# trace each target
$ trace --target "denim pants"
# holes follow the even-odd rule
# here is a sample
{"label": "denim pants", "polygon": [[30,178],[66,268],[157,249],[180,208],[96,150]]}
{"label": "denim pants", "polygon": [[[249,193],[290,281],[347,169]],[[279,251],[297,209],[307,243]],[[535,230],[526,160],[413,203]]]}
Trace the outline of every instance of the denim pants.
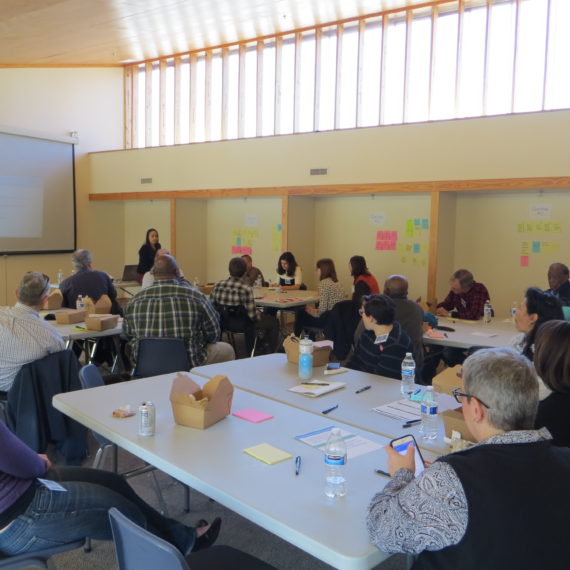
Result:
{"label": "denim pants", "polygon": [[0,535],[0,550],[6,554],[19,554],[63,544],[88,537],[100,540],[113,540],[107,511],[114,506],[138,525],[148,529],[160,537],[171,542],[184,553],[193,546],[195,539],[195,531],[179,522],[161,515],[139,498],[122,476],[113,473],[94,469],[66,467],[50,470],[44,478],[58,481],[68,492],[51,491],[36,482],[32,483],[37,487],[34,498],[24,513],[17,517]]}

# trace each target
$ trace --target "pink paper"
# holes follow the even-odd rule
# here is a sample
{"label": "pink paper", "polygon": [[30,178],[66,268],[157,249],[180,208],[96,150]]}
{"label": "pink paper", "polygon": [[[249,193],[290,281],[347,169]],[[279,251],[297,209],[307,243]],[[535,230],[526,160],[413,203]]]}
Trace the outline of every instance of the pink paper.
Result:
{"label": "pink paper", "polygon": [[231,249],[232,254],[241,254],[242,247],[241,246],[233,245]]}
{"label": "pink paper", "polygon": [[382,248],[381,246],[383,242],[379,241],[377,241],[376,244],[376,250],[381,250]]}
{"label": "pink paper", "polygon": [[523,267],[528,267],[529,265],[529,256],[527,255],[521,255],[520,258],[520,266]]}
{"label": "pink paper", "polygon": [[394,230],[395,231],[390,231],[390,235],[391,234],[389,239],[392,241],[397,241],[398,237],[398,231]]}
{"label": "pink paper", "polygon": [[233,413],[232,415],[251,422],[255,423],[259,423],[273,418],[274,416],[267,414],[251,408],[247,408]]}
{"label": "pink paper", "polygon": [[241,249],[241,253],[251,255],[252,253],[252,247],[250,246],[242,246]]}
{"label": "pink paper", "polygon": [[395,241],[391,241],[389,242],[388,243],[388,249],[393,251],[396,250],[396,243]]}

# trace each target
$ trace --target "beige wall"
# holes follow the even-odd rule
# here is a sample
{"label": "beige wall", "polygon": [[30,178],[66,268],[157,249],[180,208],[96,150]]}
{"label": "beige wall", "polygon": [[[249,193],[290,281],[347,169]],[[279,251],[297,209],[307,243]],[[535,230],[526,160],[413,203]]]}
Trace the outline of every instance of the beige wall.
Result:
{"label": "beige wall", "polygon": [[206,247],[207,223],[207,200],[191,199],[193,200],[177,200],[176,207],[177,251],[176,256],[179,264],[188,280],[193,281],[195,277],[206,281],[207,254]]}
{"label": "beige wall", "polygon": [[[67,137],[71,131],[78,131],[79,141],[75,148],[76,156],[77,247],[91,249],[97,266],[112,273],[118,273],[123,267],[124,234],[123,205],[117,204],[88,202],[87,196],[90,190],[90,163],[85,153],[105,149],[121,148],[123,135],[122,70],[118,69],[0,69],[0,124],[6,131],[23,129],[48,136]],[[28,270],[43,271],[54,279],[59,268],[70,273],[70,256],[66,254],[6,256],[0,264],[0,304],[10,304],[14,301],[13,292],[22,274]]]}

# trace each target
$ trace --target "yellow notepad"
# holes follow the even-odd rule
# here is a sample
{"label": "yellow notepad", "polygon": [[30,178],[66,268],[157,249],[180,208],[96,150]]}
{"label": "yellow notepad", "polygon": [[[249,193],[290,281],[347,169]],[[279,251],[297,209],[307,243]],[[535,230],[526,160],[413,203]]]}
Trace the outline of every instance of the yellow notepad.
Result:
{"label": "yellow notepad", "polygon": [[292,457],[292,455],[284,451],[269,444],[264,443],[247,448],[242,451],[267,464],[272,465],[288,459]]}

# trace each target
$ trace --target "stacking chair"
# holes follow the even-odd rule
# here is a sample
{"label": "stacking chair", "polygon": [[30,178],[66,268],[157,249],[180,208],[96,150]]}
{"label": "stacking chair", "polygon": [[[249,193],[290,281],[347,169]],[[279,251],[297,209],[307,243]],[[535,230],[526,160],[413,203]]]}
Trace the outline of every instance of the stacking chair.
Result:
{"label": "stacking chair", "polygon": [[250,570],[276,570],[272,566],[250,555],[231,547],[225,546],[214,546],[191,554],[185,559],[179,551],[171,544],[137,525],[115,508],[110,508],[109,515],[115,545],[116,555],[119,570],[153,570],[160,568],[171,570],[225,570],[229,568],[242,568]]}
{"label": "stacking chair", "polygon": [[62,545],[39,550],[33,552],[16,555],[5,555],[0,552],[0,570],[18,570],[27,567],[49,568],[48,559],[57,554],[68,551],[78,549],[84,545],[84,540],[79,540]]}
{"label": "stacking chair", "polygon": [[192,366],[187,355],[186,344],[183,339],[167,338],[143,338],[138,341],[137,358],[136,365],[132,375],[138,378],[154,376],[181,371],[189,371]]}
{"label": "stacking chair", "polygon": [[244,306],[240,305],[234,306],[217,304],[216,302],[215,307],[220,316],[220,323],[223,336],[224,332],[237,355],[237,350],[235,334],[244,334],[245,340],[246,351],[250,356],[254,356],[257,340],[255,325],[249,317]]}

